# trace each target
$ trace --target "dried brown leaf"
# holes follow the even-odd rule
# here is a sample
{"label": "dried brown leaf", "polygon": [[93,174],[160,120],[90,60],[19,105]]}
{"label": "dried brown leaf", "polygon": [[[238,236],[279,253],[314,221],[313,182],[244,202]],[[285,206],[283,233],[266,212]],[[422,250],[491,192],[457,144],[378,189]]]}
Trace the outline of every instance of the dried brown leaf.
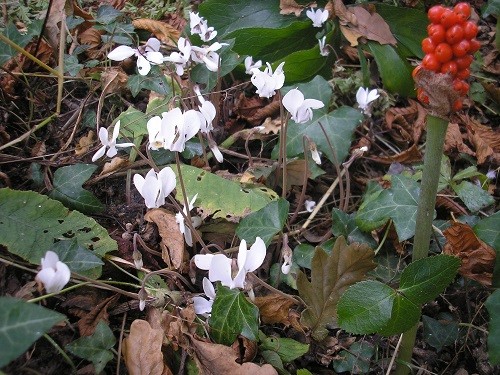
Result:
{"label": "dried brown leaf", "polygon": [[461,153],[464,153],[472,156],[476,156],[475,155],[474,151],[469,148],[464,142],[463,137],[458,124],[456,123],[449,123],[446,134],[445,139],[444,150],[447,154],[455,150]]}
{"label": "dried brown leaf", "polygon": [[109,93],[113,93],[118,92],[126,87],[128,79],[128,75],[119,67],[114,67],[107,69],[102,73],[101,78],[101,82],[103,89],[101,96]]}
{"label": "dried brown leaf", "polygon": [[459,257],[461,261],[459,272],[462,276],[472,279],[486,286],[491,286],[492,282],[492,275],[495,263],[496,253],[494,249],[477,237],[469,225],[456,222],[454,222],[450,228],[446,229],[443,233],[447,241],[442,252]]}
{"label": "dried brown leaf", "polygon": [[162,42],[170,46],[175,47],[177,46],[177,42],[180,36],[180,32],[176,29],[170,25],[164,22],[155,20],[147,19],[136,19],[132,21],[133,26],[138,29],[146,30],[153,34]]}
{"label": "dried brown leaf", "polygon": [[44,34],[48,42],[54,50],[58,50],[60,34],[60,28],[61,22],[66,16],[66,7],[69,14],[73,13],[72,6],[72,1],[62,0],[53,0],[51,3],[44,30]]}
{"label": "dried brown leaf", "polygon": [[395,162],[402,163],[407,163],[411,164],[422,160],[422,155],[418,148],[417,144],[413,144],[410,148],[398,154],[393,156],[379,157],[374,156],[372,159],[378,162],[385,164],[391,164]]}
{"label": "dried brown leaf", "polygon": [[494,154],[500,154],[500,132],[491,128],[491,127],[483,125],[474,119],[463,116],[462,118],[466,124],[468,137],[470,141],[475,147],[478,164],[482,164],[490,159],[497,160],[499,156]]}
{"label": "dried brown leaf", "polygon": [[107,298],[96,305],[90,312],[91,313],[86,314],[78,321],[78,325],[80,336],[89,336],[93,334],[98,323],[102,320],[108,323],[108,309],[114,306],[120,296],[117,294],[108,298]]}
{"label": "dried brown leaf", "polygon": [[286,15],[291,14],[295,14],[296,17],[299,17],[304,7],[303,5],[299,5],[295,0],[280,0],[280,14]]}
{"label": "dried brown leaf", "polygon": [[299,331],[302,331],[302,328],[297,320],[293,310],[291,309],[294,304],[294,301],[281,295],[275,293],[261,297],[256,297],[254,301],[255,305],[259,308],[261,321],[265,324],[283,324],[286,326],[292,326]]}
{"label": "dried brown leaf", "polygon": [[157,225],[161,238],[161,244],[163,244],[162,251],[162,258],[167,264],[171,263],[174,269],[180,269],[182,265],[187,258],[187,254],[184,247],[184,238],[175,219],[175,215],[165,209],[157,208],[148,211],[144,217],[146,221],[155,223]]}
{"label": "dried brown leaf", "polygon": [[195,359],[200,375],[219,375],[223,374],[240,375],[275,375],[279,373],[268,363],[262,366],[249,362],[241,364],[236,362],[238,358],[232,348],[223,345],[200,341],[192,338],[191,343],[194,350]]}
{"label": "dried brown leaf", "polygon": [[95,135],[94,131],[90,130],[87,135],[84,136],[79,139],[77,144],[75,148],[75,156],[79,156],[83,155],[88,152],[90,148],[93,144],[94,143]]}
{"label": "dried brown leaf", "polygon": [[122,351],[124,359],[129,375],[168,375],[172,374],[171,370],[165,365],[162,351],[163,335],[163,331],[159,329],[152,329],[148,322],[144,320],[136,319],[131,324],[129,336],[122,341]]}
{"label": "dried brown leaf", "polygon": [[339,298],[349,286],[364,279],[367,272],[377,267],[373,260],[375,253],[365,244],[355,243],[348,245],[343,237],[339,237],[335,243],[330,256],[318,246],[315,251],[311,266],[311,281],[309,281],[305,273],[299,272],[297,280],[297,286],[300,296],[305,302],[307,307],[302,314],[301,323],[311,329],[313,338],[320,341],[326,337],[328,333],[326,327],[336,323],[336,308]]}
{"label": "dried brown leaf", "polygon": [[99,175],[99,177],[109,176],[110,175],[114,173],[127,166],[129,162],[125,159],[116,156],[109,162],[105,163],[102,171]]}

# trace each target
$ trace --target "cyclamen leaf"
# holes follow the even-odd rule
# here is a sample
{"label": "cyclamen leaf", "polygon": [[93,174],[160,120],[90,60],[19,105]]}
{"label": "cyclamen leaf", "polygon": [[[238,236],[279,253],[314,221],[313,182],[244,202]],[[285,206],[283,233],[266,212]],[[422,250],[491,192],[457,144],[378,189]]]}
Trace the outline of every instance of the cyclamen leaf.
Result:
{"label": "cyclamen leaf", "polygon": [[82,184],[89,179],[92,174],[98,167],[92,164],[76,164],[57,169],[54,175],[53,185],[54,189],[48,194],[52,198],[58,200],[67,206],[68,208],[75,209],[84,213],[94,213],[102,210],[103,206],[100,202],[90,191],[83,189]]}
{"label": "cyclamen leaf", "polygon": [[116,344],[116,339],[108,325],[100,320],[93,335],[86,337],[82,337],[65,346],[72,354],[90,361],[94,364],[95,372],[97,374],[101,373],[108,362],[113,358],[113,353],[109,350]]}
{"label": "cyclamen leaf", "polygon": [[256,237],[260,237],[268,247],[274,235],[281,231],[284,225],[289,212],[289,203],[287,200],[280,198],[279,200],[268,203],[264,208],[250,214],[241,220],[236,230],[236,233],[240,239],[244,239],[251,243],[255,242]]}
{"label": "cyclamen leaf", "polygon": [[0,316],[2,321],[0,328],[0,340],[2,348],[0,352],[0,368],[4,367],[10,362],[22,354],[39,338],[55,324],[65,319],[65,316],[35,304],[26,302],[20,299],[8,297],[0,297]]}
{"label": "cyclamen leaf", "polygon": [[339,237],[334,244],[332,253],[329,257],[322,249],[317,248],[311,264],[311,282],[303,272],[298,272],[297,285],[300,297],[305,301],[307,307],[302,314],[301,322],[312,330],[312,336],[317,340],[322,340],[328,333],[326,326],[335,324],[337,317],[337,304],[340,297],[349,286],[364,279],[367,272],[375,268],[376,264],[373,262],[374,254],[373,250],[366,245],[356,243],[348,245],[343,237]]}
{"label": "cyclamen leaf", "polygon": [[394,223],[399,240],[403,241],[412,237],[415,232],[417,207],[420,188],[418,183],[412,179],[401,175],[394,175],[392,178],[392,187],[381,192],[373,199],[363,202],[356,216],[356,222],[362,231],[369,231],[377,228],[384,224],[387,220],[392,219]]}
{"label": "cyclamen leaf", "polygon": [[498,211],[487,218],[483,219],[473,227],[474,231],[479,238],[494,248],[496,252],[497,256],[493,273],[492,282],[493,287],[500,287],[500,211]]}
{"label": "cyclamen leaf", "polygon": [[[107,253],[117,249],[116,243],[108,234],[106,230],[93,219],[84,215],[77,211],[70,211],[59,202],[37,193],[29,191],[17,191],[6,188],[0,190],[0,245],[5,245],[10,253],[17,255],[34,264],[39,264],[46,251],[51,250],[56,242],[70,238],[75,239],[79,246],[88,249],[92,249],[94,254],[101,257]],[[99,277],[101,272],[100,267],[96,267],[92,277]]]}
{"label": "cyclamen leaf", "polygon": [[426,342],[437,350],[439,353],[443,347],[453,344],[459,337],[459,328],[458,323],[450,319],[441,319],[437,320],[427,316],[423,315],[422,317],[423,327],[423,337]]}
{"label": "cyclamen leaf", "polygon": [[242,335],[252,341],[256,341],[258,336],[259,318],[259,312],[258,307],[248,301],[242,292],[236,289],[230,289],[220,285],[217,289],[216,297],[212,307],[212,314],[209,322],[212,336],[217,343],[227,345],[231,345],[238,335]]}

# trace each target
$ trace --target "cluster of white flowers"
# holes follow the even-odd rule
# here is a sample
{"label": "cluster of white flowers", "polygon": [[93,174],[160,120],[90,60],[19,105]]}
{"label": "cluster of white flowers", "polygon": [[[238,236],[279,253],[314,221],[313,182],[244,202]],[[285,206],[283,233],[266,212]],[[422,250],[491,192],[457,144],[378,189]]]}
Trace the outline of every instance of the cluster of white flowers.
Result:
{"label": "cluster of white flowers", "polygon": [[215,254],[195,255],[194,260],[197,267],[208,272],[208,280],[203,282],[203,286],[205,294],[209,299],[208,301],[202,297],[194,297],[194,306],[196,314],[205,314],[210,312],[215,294],[213,287],[210,282],[220,281],[222,285],[231,289],[238,288],[245,288],[246,273],[254,271],[263,264],[266,254],[266,247],[264,241],[259,237],[257,237],[254,244],[248,250],[245,239],[241,241],[236,262],[237,270],[233,278],[233,260],[222,254]]}
{"label": "cluster of white flowers", "polygon": [[199,13],[189,12],[190,22],[191,35],[199,34],[202,41],[207,42],[215,38],[217,34],[213,27],[208,27],[207,21],[202,17],[199,16]]}
{"label": "cluster of white flowers", "polygon": [[[260,61],[254,64],[256,66],[249,69],[252,75],[251,80],[252,84],[257,87],[256,93],[261,97],[269,98],[275,95],[276,91],[280,89],[283,85],[285,80],[285,75],[283,69],[284,62],[280,63],[273,73],[272,66],[268,63],[266,63],[267,67],[262,71],[257,68],[261,66]],[[248,66],[249,68],[252,64],[252,61],[250,57]]]}

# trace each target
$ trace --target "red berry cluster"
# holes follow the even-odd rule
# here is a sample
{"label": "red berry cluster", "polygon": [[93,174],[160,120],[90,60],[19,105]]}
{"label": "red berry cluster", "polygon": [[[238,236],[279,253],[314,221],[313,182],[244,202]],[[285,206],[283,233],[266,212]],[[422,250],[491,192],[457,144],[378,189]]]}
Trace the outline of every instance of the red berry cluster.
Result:
{"label": "red berry cluster", "polygon": [[[417,66],[413,72],[414,77],[421,68],[438,73],[449,74],[453,77],[453,87],[461,96],[465,96],[469,89],[469,85],[466,81],[470,74],[469,67],[473,59],[472,55],[480,49],[480,44],[475,38],[478,31],[477,25],[473,22],[468,20],[471,14],[471,8],[468,3],[461,2],[450,8],[439,5],[433,6],[428,11],[428,17],[431,22],[427,28],[428,36],[422,42],[422,49],[425,54],[421,66]],[[421,89],[417,89],[417,98],[423,103],[429,103],[429,99]],[[453,106],[456,111],[462,109],[462,99],[458,99]]]}

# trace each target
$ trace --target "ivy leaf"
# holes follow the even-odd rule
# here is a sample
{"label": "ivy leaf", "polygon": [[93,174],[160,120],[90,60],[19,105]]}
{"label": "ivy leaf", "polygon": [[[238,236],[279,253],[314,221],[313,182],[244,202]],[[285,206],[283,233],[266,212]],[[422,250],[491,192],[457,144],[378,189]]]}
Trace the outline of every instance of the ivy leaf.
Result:
{"label": "ivy leaf", "polygon": [[69,240],[63,240],[55,243],[51,249],[53,251],[58,255],[59,259],[69,267],[71,271],[92,278],[98,278],[101,273],[101,266],[104,265],[100,258],[90,251],[79,245],[76,239]]}
{"label": "ivy leaf", "polygon": [[256,341],[258,336],[259,320],[259,312],[258,307],[248,301],[242,292],[236,289],[230,289],[220,285],[217,289],[216,297],[212,307],[212,314],[209,322],[212,336],[217,343],[227,345],[231,345],[238,335],[242,335],[252,341]]}
{"label": "ivy leaf", "polygon": [[[46,251],[52,249],[55,242],[73,237],[81,247],[92,250],[95,255],[102,257],[107,253],[117,249],[117,244],[109,235],[106,230],[93,219],[86,216],[77,211],[70,211],[59,202],[51,199],[44,195],[29,191],[17,191],[6,188],[0,190],[0,245],[5,245],[10,253],[17,255],[34,264],[39,264]],[[100,275],[100,267],[98,271],[97,277]]]}
{"label": "ivy leaf", "polygon": [[302,313],[301,322],[312,330],[312,336],[320,342],[328,333],[326,327],[336,323],[336,308],[340,297],[349,286],[363,279],[368,271],[374,269],[376,265],[373,261],[374,251],[366,245],[357,243],[348,245],[342,236],[336,240],[330,257],[320,248],[316,248],[311,267],[311,282],[303,272],[299,272],[297,282],[299,294],[306,304],[307,308]]}
{"label": "ivy leaf", "polygon": [[440,318],[442,319],[437,320],[425,315],[422,316],[423,328],[423,340],[433,347],[439,352],[445,346],[453,344],[459,337],[459,327],[457,323],[449,318],[447,319]]}
{"label": "ivy leaf", "polygon": [[309,344],[303,344],[295,340],[289,338],[273,337],[266,337],[261,331],[259,336],[260,340],[259,349],[272,351],[277,353],[281,360],[286,363],[291,362],[308,352],[309,348]]}
{"label": "ivy leaf", "polygon": [[370,369],[371,359],[375,353],[375,349],[373,345],[366,341],[359,341],[352,344],[349,348],[349,350],[342,350],[338,355],[339,359],[333,360],[333,367],[336,372],[347,372],[351,374],[364,374],[368,373]]}
{"label": "ivy leaf", "polygon": [[268,247],[274,235],[281,231],[284,225],[289,212],[289,202],[281,197],[279,200],[270,202],[266,206],[259,210],[250,214],[241,220],[236,230],[236,233],[240,239],[243,239],[251,243],[255,242],[256,237],[261,237]]}
{"label": "ivy leaf", "polygon": [[377,246],[375,240],[368,234],[361,231],[356,224],[355,219],[356,213],[349,214],[341,210],[334,208],[332,211],[332,232],[335,237],[343,236],[347,239],[348,243],[358,242],[365,243],[373,248]]}
{"label": "ivy leaf", "polygon": [[155,75],[145,76],[137,74],[138,75],[131,75],[128,77],[127,86],[131,92],[132,96],[136,97],[142,89],[150,90],[164,96],[171,94],[172,90],[165,76],[163,75]]}
{"label": "ivy leaf", "polygon": [[67,349],[73,354],[81,358],[83,358],[92,362],[94,366],[96,375],[97,374],[101,373],[108,362],[113,359],[113,353],[110,349],[115,345],[116,339],[108,325],[101,320],[98,324],[93,335],[79,338],[66,346]]}
{"label": "ivy leaf", "polygon": [[[2,34],[13,42],[19,46],[23,48],[28,44],[33,37],[39,35],[41,28],[42,28],[43,20],[39,20],[32,23],[28,29],[28,33],[20,33],[17,28],[12,22],[8,22],[6,27],[2,30]],[[13,57],[17,56],[18,52],[14,49],[0,41],[0,66],[2,66],[9,60]]]}
{"label": "ivy leaf", "polygon": [[10,362],[25,352],[31,345],[54,325],[59,322],[65,319],[65,316],[48,309],[35,304],[26,302],[20,299],[2,296],[0,299],[0,314],[2,321],[0,329],[0,340],[3,344],[0,356],[0,368],[4,367]]}
{"label": "ivy leaf", "polygon": [[482,240],[491,246],[495,249],[497,255],[494,269],[493,273],[492,282],[493,287],[500,287],[500,211],[496,212],[487,218],[483,219],[475,225],[473,229],[477,236]]}
{"label": "ivy leaf", "polygon": [[488,343],[488,347],[489,361],[494,365],[500,364],[500,316],[497,311],[500,311],[500,289],[496,289],[488,298],[485,303],[487,309],[490,317],[489,326]]}
{"label": "ivy leaf", "polygon": [[457,272],[460,265],[460,259],[456,257],[443,254],[429,257],[412,262],[405,268],[401,275],[400,284],[398,291],[416,304],[422,304],[432,300],[438,296],[453,280]]}
{"label": "ivy leaf", "polygon": [[471,212],[476,212],[494,203],[495,202],[494,198],[480,187],[468,181],[463,181],[459,184],[451,183],[450,185]]}
{"label": "ivy leaf", "polygon": [[98,167],[93,164],[76,164],[57,169],[54,175],[53,185],[54,189],[48,194],[52,198],[58,200],[64,204],[69,208],[77,210],[86,213],[94,213],[103,210],[103,206],[97,198],[90,192],[82,187],[83,183],[89,179],[92,174]]}
{"label": "ivy leaf", "polygon": [[381,192],[376,196],[364,201],[358,211],[356,218],[356,222],[362,231],[370,231],[379,227],[384,224],[387,220],[392,219],[394,223],[399,240],[402,241],[409,239],[414,235],[416,223],[416,215],[418,203],[418,198],[420,189],[418,183],[412,179],[401,175],[394,175],[392,178],[392,187]]}

